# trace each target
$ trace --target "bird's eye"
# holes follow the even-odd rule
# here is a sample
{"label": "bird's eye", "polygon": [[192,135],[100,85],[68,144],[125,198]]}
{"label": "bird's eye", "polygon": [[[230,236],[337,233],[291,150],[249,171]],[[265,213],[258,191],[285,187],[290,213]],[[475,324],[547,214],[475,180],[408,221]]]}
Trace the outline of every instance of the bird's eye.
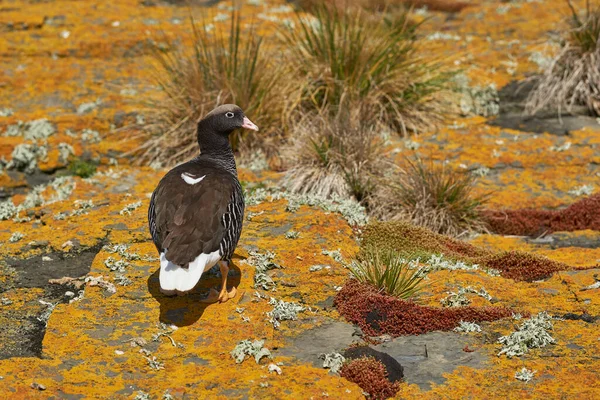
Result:
{"label": "bird's eye", "polygon": [[228,112],[224,115],[228,118],[232,118],[234,117],[234,113],[232,112]]}

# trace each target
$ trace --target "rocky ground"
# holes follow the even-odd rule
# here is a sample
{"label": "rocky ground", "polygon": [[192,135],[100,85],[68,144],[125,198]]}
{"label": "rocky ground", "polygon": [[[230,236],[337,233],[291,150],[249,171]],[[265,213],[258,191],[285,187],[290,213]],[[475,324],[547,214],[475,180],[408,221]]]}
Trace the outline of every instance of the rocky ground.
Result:
{"label": "rocky ground", "polygon": [[[165,1],[9,1],[0,4],[0,157],[8,163],[0,175],[0,200],[5,201],[0,209],[0,390],[2,398],[163,398],[166,392],[177,398],[365,398],[358,386],[324,369],[321,354],[342,353],[353,343],[369,343],[373,350],[390,355],[405,378],[397,398],[599,398],[600,234],[596,231],[556,232],[538,237],[483,235],[469,239],[482,253],[521,250],[565,264],[549,277],[534,281],[508,279],[481,269],[443,269],[432,272],[420,305],[441,308],[440,301],[463,287],[484,288],[490,297],[467,294],[472,307],[502,307],[526,317],[545,311],[555,318],[549,331],[555,343],[509,359],[498,339],[515,331],[522,322],[509,317],[481,324],[481,332],[467,333],[435,331],[415,336],[374,338],[339,314],[333,302],[349,276],[345,265],[358,251],[357,235],[365,221],[361,210],[341,203],[306,204],[306,200],[281,194],[276,187],[280,175],[248,165],[239,174],[250,194],[244,230],[230,279],[239,286],[239,296],[224,305],[205,305],[198,301],[219,279],[218,272],[211,273],[194,295],[169,299],[159,293],[156,252],[146,228],[146,212],[151,191],[165,171],[158,167],[133,167],[128,153],[142,142],[137,129],[152,114],[147,102],[160,94],[152,80],[151,45],[164,37],[188,31],[189,8]],[[417,153],[481,175],[476,192],[492,191],[490,209],[553,208],[566,206],[597,191],[600,168],[600,124],[592,117],[522,119],[516,82],[536,72],[549,60],[566,6],[561,1],[476,3],[454,16],[418,12],[431,18],[424,26],[424,46],[463,68],[462,116],[436,131],[396,141],[398,155]],[[285,2],[247,1],[244,18],[254,17],[268,29],[294,15]],[[197,16],[212,18],[216,30],[227,26],[229,3],[195,2],[191,10]],[[87,179],[71,175],[67,167],[73,156],[98,165],[98,172]],[[536,372],[528,383],[514,377],[522,368]],[[230,354],[243,340],[249,351]],[[254,354],[264,347],[263,356],[256,363]]]}

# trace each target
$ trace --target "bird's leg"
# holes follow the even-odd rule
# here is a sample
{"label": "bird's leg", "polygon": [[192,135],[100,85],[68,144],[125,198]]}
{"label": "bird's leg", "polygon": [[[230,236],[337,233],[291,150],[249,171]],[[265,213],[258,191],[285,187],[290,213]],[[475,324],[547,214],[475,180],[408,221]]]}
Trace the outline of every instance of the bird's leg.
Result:
{"label": "bird's leg", "polygon": [[237,290],[234,286],[230,292],[227,291],[227,278],[229,270],[228,262],[224,261],[219,261],[219,266],[222,278],[222,287],[218,299],[219,303],[223,303],[236,296]]}

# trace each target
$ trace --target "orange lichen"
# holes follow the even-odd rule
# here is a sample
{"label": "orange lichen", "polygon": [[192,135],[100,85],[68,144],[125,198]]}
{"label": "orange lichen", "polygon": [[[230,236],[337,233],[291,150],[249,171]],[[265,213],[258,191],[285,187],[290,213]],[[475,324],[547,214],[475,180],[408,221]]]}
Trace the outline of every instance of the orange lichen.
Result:
{"label": "orange lichen", "polygon": [[489,226],[492,232],[505,235],[533,235],[558,231],[570,231],[590,229],[593,230],[600,230],[600,194],[596,194],[578,201],[564,209],[555,211],[551,210],[544,210],[526,209],[516,210],[494,211],[489,210],[483,213],[483,217]]}
{"label": "orange lichen", "polygon": [[[234,344],[243,339],[265,339],[266,348],[282,348],[298,334],[340,316],[336,311],[318,306],[335,295],[347,277],[347,270],[320,251],[339,249],[347,260],[359,250],[350,227],[340,216],[302,205],[296,213],[285,212],[285,199],[247,207],[249,212],[263,213],[246,222],[234,263],[239,270],[239,297],[223,305],[198,306],[199,294],[170,300],[157,291],[157,261],[133,261],[124,274],[133,283],[119,287],[115,275],[103,263],[112,254],[102,249],[92,262],[90,274],[116,284],[117,293],[111,294],[98,287],[86,287],[83,299],[58,305],[51,315],[42,345],[43,358],[16,358],[0,360],[1,398],[89,397],[94,398],[133,398],[140,389],[159,399],[168,388],[175,397],[210,398],[238,397],[261,398],[364,398],[358,385],[294,359],[275,356],[274,362],[283,362],[281,375],[269,374],[266,366],[250,360],[238,365],[228,356]],[[124,244],[143,257],[157,256],[146,227],[147,197],[165,171],[130,167],[130,156],[120,157],[141,144],[140,127],[122,127],[136,122],[136,114],[148,119],[154,111],[146,102],[160,97],[153,78],[151,44],[163,42],[162,33],[189,43],[189,13],[212,20],[223,11],[217,7],[142,6],[139,0],[112,2],[55,0],[51,2],[14,1],[2,9],[1,36],[0,109],[11,108],[15,114],[0,118],[0,158],[8,161],[15,146],[26,142],[23,137],[3,136],[8,125],[47,117],[58,129],[48,140],[48,159],[38,164],[47,174],[65,167],[56,153],[59,143],[71,144],[77,157],[99,158],[99,173],[88,181],[75,177],[76,189],[67,199],[31,209],[31,222],[0,221],[0,257],[24,258],[56,252],[76,255],[81,249],[104,244]],[[392,146],[402,148],[399,158],[410,152],[448,164],[457,169],[489,168],[488,174],[479,180],[476,193],[494,191],[488,206],[492,209],[551,208],[567,206],[577,199],[568,191],[587,183],[598,172],[600,135],[592,128],[571,132],[568,137],[522,132],[486,125],[486,118],[477,116],[449,121],[434,136],[427,132],[411,139],[421,147],[410,151],[392,137]],[[446,382],[426,392],[409,383],[399,384],[398,398],[440,399],[534,397],[600,398],[598,384],[599,361],[589,355],[600,354],[597,322],[555,321],[554,335],[558,345],[531,353],[522,360],[494,357],[499,350],[493,341],[479,348],[491,358],[481,369],[461,367],[446,375]],[[494,84],[498,88],[536,72],[538,67],[528,58],[538,51],[552,56],[552,49],[539,41],[568,14],[566,1],[552,0],[540,7],[536,2],[473,4],[450,19],[432,12],[423,26],[423,37],[440,31],[460,38],[422,41],[421,52],[448,57],[466,72],[472,86]],[[593,284],[600,269],[559,271],[541,282],[516,281],[489,275],[482,271],[437,271],[429,273],[430,285],[420,300],[424,306],[439,308],[440,299],[459,286],[484,287],[494,298],[494,306],[531,314],[546,310],[558,316],[566,313],[600,315],[600,290],[581,290]],[[541,245],[516,238],[482,235],[468,244],[416,230],[399,229],[396,238],[406,237],[406,247],[479,262],[478,257],[494,256],[499,251],[528,251],[580,269],[600,260],[600,249]],[[312,309],[275,331],[268,322],[269,302],[254,295],[252,268],[242,261],[250,249],[273,252],[284,269],[275,271],[276,291],[262,294],[303,303]],[[18,329],[22,318],[37,318],[43,308],[38,300],[46,298],[43,289],[15,287],[21,272],[0,264],[1,298],[13,303],[1,306],[0,324]],[[265,6],[245,6],[242,18],[260,22],[259,33],[268,38],[277,22],[260,20],[259,13],[281,19],[293,16],[290,12],[270,13],[270,7],[287,5],[283,0],[267,0]],[[28,181],[47,176],[2,171],[0,185],[19,205],[27,193]],[[164,369],[155,370],[130,340],[141,336]],[[248,182],[278,181],[277,173],[240,170],[241,180]],[[510,320],[483,323],[485,333],[506,335],[514,329]],[[527,384],[514,380],[514,371],[523,366],[538,371],[533,381]],[[153,342],[161,320],[181,325],[169,334]],[[92,200],[96,206],[79,215],[71,215],[75,200]],[[79,137],[84,128],[98,131],[102,141],[95,144]],[[142,200],[142,206],[128,215],[118,214],[126,205]],[[77,114],[79,105],[99,101],[99,106],[88,113]],[[489,301],[478,297],[471,300],[474,307],[490,307]],[[27,235],[14,244],[8,240],[15,230]],[[288,229],[301,232],[294,241],[283,237]],[[228,26],[228,22],[211,21],[217,32]],[[313,264],[326,264],[332,267],[309,273]],[[33,381],[47,386],[44,392],[30,388]],[[218,278],[205,280],[201,289],[217,284]],[[551,150],[570,142],[572,148],[562,151]],[[235,308],[244,308],[245,323]]]}

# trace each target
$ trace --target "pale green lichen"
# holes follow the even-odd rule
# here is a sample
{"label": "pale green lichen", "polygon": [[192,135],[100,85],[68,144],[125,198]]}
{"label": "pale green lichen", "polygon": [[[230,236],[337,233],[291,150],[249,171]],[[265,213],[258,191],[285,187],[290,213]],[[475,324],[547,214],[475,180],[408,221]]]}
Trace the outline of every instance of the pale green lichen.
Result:
{"label": "pale green lichen", "polygon": [[63,177],[58,177],[51,182],[50,185],[55,191],[55,193],[49,200],[45,202],[47,204],[68,199],[70,197],[76,186],[75,180],[70,176],[61,176]]}
{"label": "pale green lichen", "polygon": [[76,209],[72,211],[71,216],[76,216],[88,214],[89,210],[94,207],[94,204],[92,200],[75,200],[74,203]]}
{"label": "pale green lichen", "polygon": [[151,398],[149,394],[145,392],[140,390],[139,392],[138,390],[136,397],[135,396],[134,400],[151,400]]}
{"label": "pale green lichen", "polygon": [[13,217],[17,212],[18,211],[11,198],[8,199],[2,202],[0,202],[0,220],[7,220]]}
{"label": "pale green lichen", "polygon": [[344,264],[344,259],[341,253],[340,249],[336,250],[332,250],[334,251],[326,250],[322,250],[322,254],[330,257],[335,261],[339,263]]}
{"label": "pale green lichen", "polygon": [[498,339],[498,343],[504,345],[498,355],[506,354],[507,357],[511,358],[515,356],[521,356],[528,352],[531,348],[540,348],[555,343],[555,339],[547,331],[553,329],[552,317],[545,312],[540,312],[523,322],[516,331],[507,336],[503,336]]}
{"label": "pale green lichen", "polygon": [[30,144],[25,143],[15,146],[11,155],[11,159],[5,167],[9,170],[13,169],[24,172],[31,175],[37,168],[38,160],[45,160],[47,157],[47,148],[44,146],[39,146],[36,144]]}
{"label": "pale green lichen", "polygon": [[[469,271],[473,271],[482,270],[491,276],[500,276],[500,271],[494,269],[481,267],[477,264],[468,264],[462,261],[450,260],[445,258],[443,254],[435,255],[437,254],[432,254],[428,260],[423,263],[425,265],[418,267],[422,269],[422,274],[426,274],[432,272],[442,270],[454,271],[458,270]],[[420,259],[416,259],[417,266]]]}
{"label": "pale green lichen", "polygon": [[271,252],[269,252],[262,254],[251,250],[247,263],[255,267],[254,286],[256,288],[260,287],[265,290],[269,290],[275,286],[275,282],[265,273],[269,270],[282,268],[282,266],[274,262],[275,254]]}
{"label": "pale green lichen", "polygon": [[23,123],[21,120],[17,124],[8,126],[5,135],[8,136],[21,136],[27,140],[45,140],[56,132],[56,129],[54,125],[46,119],[39,119]]}
{"label": "pale green lichen", "polygon": [[74,148],[71,145],[67,143],[62,142],[58,144],[59,157],[59,161],[64,164],[67,163],[70,157],[75,154]]}
{"label": "pale green lichen", "polygon": [[142,205],[142,201],[136,201],[138,202],[128,204],[118,213],[121,215],[131,215],[132,211],[136,210],[138,208]]}
{"label": "pale green lichen", "polygon": [[9,241],[11,243],[15,243],[19,241],[25,237],[26,235],[20,232],[15,232],[10,236]]}
{"label": "pale green lichen", "polygon": [[468,77],[463,74],[459,74],[454,79],[462,94],[462,98],[460,100],[460,109],[463,116],[476,115],[487,117],[498,115],[500,109],[499,104],[499,95],[495,84],[493,83],[486,86],[470,86]]}
{"label": "pale green lichen", "polygon": [[481,327],[477,324],[476,323],[463,321],[461,320],[458,327],[454,328],[455,333],[456,332],[466,333],[477,332],[481,332]]}
{"label": "pale green lichen", "polygon": [[300,235],[300,233],[296,231],[292,230],[286,232],[285,237],[288,239],[295,239],[299,237]]}
{"label": "pale green lichen", "polygon": [[126,268],[130,266],[130,265],[131,264],[124,260],[116,260],[112,257],[110,255],[104,262],[105,266],[111,270],[109,271],[125,272]]}
{"label": "pale green lichen", "polygon": [[236,346],[230,353],[231,356],[238,364],[243,362],[247,357],[247,356],[254,357],[256,363],[258,364],[263,357],[271,358],[271,353],[268,349],[264,347],[264,340],[256,340],[252,341],[248,340],[244,340],[239,342]]}
{"label": "pale green lichen", "polygon": [[333,352],[334,353],[321,354],[319,358],[323,359],[323,368],[328,369],[331,374],[338,374],[346,360],[344,356],[339,353]]}
{"label": "pale green lichen", "polygon": [[529,382],[533,379],[534,375],[537,371],[533,371],[523,367],[522,369],[518,370],[515,374],[515,379],[525,382]]}
{"label": "pale green lichen", "polygon": [[117,274],[114,279],[117,284],[121,286],[128,286],[133,284],[133,281],[122,274]]}
{"label": "pale green lichen", "polygon": [[306,308],[296,303],[292,302],[286,302],[282,300],[278,300],[271,297],[269,304],[273,306],[273,310],[267,313],[267,316],[271,318],[269,320],[273,325],[276,330],[280,327],[280,321],[289,320],[296,320],[298,312],[303,312]]}
{"label": "pale green lichen", "polygon": [[492,298],[483,286],[479,291],[469,286],[467,287],[459,287],[458,292],[448,292],[448,296],[444,298],[439,302],[445,307],[459,307],[469,305],[472,301],[466,297],[466,294],[475,294],[479,296],[484,298],[489,301],[492,299]]}
{"label": "pale green lichen", "polygon": [[80,135],[81,139],[82,140],[89,143],[97,143],[101,142],[101,137],[98,131],[87,129],[87,128],[83,130],[82,131]]}
{"label": "pale green lichen", "polygon": [[94,110],[95,109],[102,103],[101,100],[97,99],[96,101],[92,102],[88,102],[80,104],[77,108],[77,114],[81,114],[80,115],[88,113]]}
{"label": "pale green lichen", "polygon": [[593,185],[585,184],[568,191],[568,193],[574,196],[578,197],[583,196],[587,196],[591,195],[594,191],[594,187]]}

